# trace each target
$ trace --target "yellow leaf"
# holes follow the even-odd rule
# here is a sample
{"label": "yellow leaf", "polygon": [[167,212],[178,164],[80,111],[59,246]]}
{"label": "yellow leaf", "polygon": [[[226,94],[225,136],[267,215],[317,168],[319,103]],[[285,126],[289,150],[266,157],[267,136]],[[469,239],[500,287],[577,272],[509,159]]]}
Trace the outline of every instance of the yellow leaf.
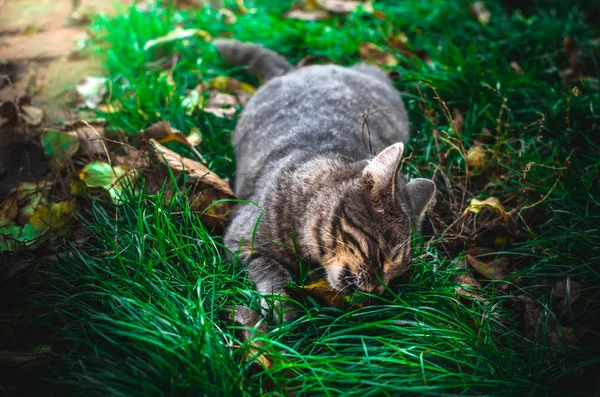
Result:
{"label": "yellow leaf", "polygon": [[398,65],[398,61],[395,56],[385,51],[376,45],[372,43],[363,42],[359,44],[359,50],[361,57],[361,59],[368,63],[377,65],[394,66]]}
{"label": "yellow leaf", "polygon": [[9,199],[4,201],[0,207],[0,228],[4,227],[11,223],[14,218],[18,215],[18,210],[17,201],[13,199]]}
{"label": "yellow leaf", "polygon": [[478,169],[483,168],[486,164],[486,150],[482,146],[476,143],[468,150],[466,160],[468,166],[473,169]]}
{"label": "yellow leaf", "polygon": [[30,218],[29,221],[34,231],[40,234],[50,229],[57,232],[62,231],[71,221],[73,217],[73,208],[75,205],[75,201],[73,198],[72,200],[55,203],[51,203],[45,206],[38,208]]}
{"label": "yellow leaf", "polygon": [[468,206],[465,211],[466,212],[470,211],[476,214],[480,213],[483,208],[489,208],[504,216],[508,214],[498,198],[494,197],[490,197],[484,200],[480,200],[473,198]]}

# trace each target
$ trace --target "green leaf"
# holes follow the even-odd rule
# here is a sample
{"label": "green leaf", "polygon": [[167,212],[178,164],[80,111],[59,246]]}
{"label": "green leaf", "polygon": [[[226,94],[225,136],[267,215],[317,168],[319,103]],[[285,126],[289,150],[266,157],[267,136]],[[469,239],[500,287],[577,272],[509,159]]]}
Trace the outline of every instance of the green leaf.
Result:
{"label": "green leaf", "polygon": [[44,132],[42,138],[42,142],[45,152],[46,157],[49,159],[49,166],[55,170],[57,170],[76,153],[79,148],[79,140],[76,134],[71,132],[62,132],[51,130]]}

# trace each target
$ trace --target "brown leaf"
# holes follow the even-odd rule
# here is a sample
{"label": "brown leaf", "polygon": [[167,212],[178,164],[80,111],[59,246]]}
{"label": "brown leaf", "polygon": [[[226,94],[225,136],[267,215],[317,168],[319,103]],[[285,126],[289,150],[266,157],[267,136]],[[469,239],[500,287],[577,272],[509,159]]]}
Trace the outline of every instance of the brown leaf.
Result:
{"label": "brown leaf", "polygon": [[28,105],[24,105],[20,107],[22,119],[30,126],[38,126],[42,123],[44,116],[44,110]]}
{"label": "brown leaf", "polygon": [[189,199],[192,204],[192,208],[197,212],[202,214],[202,220],[208,227],[219,228],[223,228],[231,209],[232,202],[223,202],[215,203],[216,201],[226,199],[235,199],[235,196],[228,183],[220,178],[203,165],[191,159],[182,156],[170,150],[163,146],[155,140],[151,139],[151,153],[154,160],[164,165],[168,165],[177,176],[184,172],[188,175],[187,183],[190,187],[189,195]]}
{"label": "brown leaf", "polygon": [[524,74],[524,73],[522,69],[519,64],[515,61],[511,61],[510,64],[511,68],[518,74]]}
{"label": "brown leaf", "polygon": [[487,278],[494,280],[501,280],[506,278],[509,274],[508,269],[508,265],[507,261],[499,259],[488,260],[487,257],[482,258],[476,256],[475,251],[469,250],[470,254],[467,254],[466,258],[469,265],[476,271],[480,274]]}
{"label": "brown leaf", "polygon": [[563,41],[563,48],[568,57],[568,67],[559,73],[561,80],[564,84],[568,84],[572,83],[574,79],[578,77],[580,73],[579,68],[578,61],[581,54],[581,49],[571,34],[570,36],[565,37]]}
{"label": "brown leaf", "polygon": [[458,108],[454,108],[454,113],[452,121],[452,129],[455,131],[463,131],[464,123],[464,117]]}
{"label": "brown leaf", "polygon": [[209,84],[209,86],[221,92],[230,93],[235,95],[238,103],[242,105],[246,104],[250,98],[254,93],[257,89],[255,87],[247,83],[242,82],[231,77],[225,76],[218,76],[212,80]]}
{"label": "brown leaf", "polygon": [[[538,336],[540,332],[547,331],[547,339],[550,345],[558,347],[564,347],[565,345],[575,345],[577,342],[577,335],[572,327],[564,327],[550,315],[544,315],[545,309],[540,303],[526,296],[519,296],[523,306],[523,317],[526,328],[525,331],[529,337],[534,338]],[[543,320],[547,320],[547,326],[542,326]]]}
{"label": "brown leaf", "polygon": [[487,302],[479,290],[481,289],[481,283],[473,277],[472,272],[468,270],[465,259],[462,259],[457,266],[457,273],[453,277],[453,281],[458,285],[455,289],[456,294],[472,301],[482,301]]}
{"label": "brown leaf", "polygon": [[[206,163],[203,157],[194,147],[193,143],[180,131],[172,127],[168,121],[162,121],[153,124],[144,131],[138,134],[138,147],[139,145],[139,138],[143,138],[149,140],[154,139],[160,143],[171,142],[178,142],[184,144],[189,147],[200,160],[204,163]],[[193,137],[193,142],[197,142],[197,137]]]}
{"label": "brown leaf", "polygon": [[286,18],[299,20],[310,21],[317,21],[326,19],[330,17],[328,12],[323,10],[303,10],[298,9],[294,10],[290,10],[282,15]]}
{"label": "brown leaf", "polygon": [[[316,299],[325,305],[333,308],[342,309],[347,306],[350,299],[341,292],[331,287],[328,281],[322,279],[298,288],[308,293],[312,297]],[[356,307],[362,307],[362,303],[353,302],[352,305]]]}
{"label": "brown leaf", "polygon": [[491,12],[488,10],[483,1],[476,1],[470,5],[469,10],[472,15],[483,25],[488,25],[491,17]]}
{"label": "brown leaf", "polygon": [[579,295],[580,297],[581,288],[580,284],[574,281],[569,278],[558,282],[557,281],[555,288],[552,293],[554,297],[566,299],[568,296],[571,303],[578,299]]}
{"label": "brown leaf", "polygon": [[371,1],[361,2],[363,1],[345,0],[316,0],[318,6],[325,10],[335,13],[343,14],[356,11],[361,6],[365,11],[370,12],[374,12],[373,7]]}
{"label": "brown leaf", "polygon": [[219,92],[215,90],[211,90],[209,99],[207,103],[203,109],[204,112],[213,114],[218,117],[223,118],[233,119],[235,115],[236,111],[236,106],[237,101],[236,97],[232,95]]}
{"label": "brown leaf", "polygon": [[397,59],[391,54],[385,51],[376,45],[372,43],[363,42],[359,44],[359,50],[361,57],[361,59],[368,63],[378,65],[392,66],[396,66],[398,63]]}
{"label": "brown leaf", "polygon": [[75,133],[79,140],[79,149],[78,154],[82,156],[91,157],[97,157],[101,156],[106,157],[107,150],[103,140],[105,136],[104,124],[97,122],[79,122],[71,125],[71,131]]}
{"label": "brown leaf", "polygon": [[486,150],[476,141],[473,146],[468,150],[466,160],[467,164],[470,168],[475,170],[484,168],[486,165]]}

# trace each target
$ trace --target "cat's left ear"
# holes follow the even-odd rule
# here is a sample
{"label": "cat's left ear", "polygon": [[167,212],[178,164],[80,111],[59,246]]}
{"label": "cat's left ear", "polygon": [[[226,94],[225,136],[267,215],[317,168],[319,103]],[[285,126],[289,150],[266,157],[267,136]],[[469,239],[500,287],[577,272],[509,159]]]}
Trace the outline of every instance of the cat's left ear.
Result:
{"label": "cat's left ear", "polygon": [[405,147],[401,141],[384,149],[373,159],[370,162],[363,171],[362,177],[369,194],[373,208],[378,212],[384,212],[384,203],[386,196],[392,194],[393,185],[398,167]]}
{"label": "cat's left ear", "polygon": [[407,193],[410,198],[413,211],[413,215],[417,221],[417,224],[420,225],[425,212],[432,203],[436,192],[435,184],[431,180],[422,178],[416,178],[407,183],[406,186]]}

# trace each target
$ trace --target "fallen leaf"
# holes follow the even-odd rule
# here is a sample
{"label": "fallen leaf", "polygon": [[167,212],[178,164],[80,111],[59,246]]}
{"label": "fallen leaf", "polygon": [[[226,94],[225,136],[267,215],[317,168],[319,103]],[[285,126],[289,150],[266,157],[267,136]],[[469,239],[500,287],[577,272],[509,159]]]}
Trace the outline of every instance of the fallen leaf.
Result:
{"label": "fallen leaf", "polygon": [[522,69],[519,64],[515,61],[511,61],[510,64],[511,68],[518,74],[524,74],[524,73]]}
{"label": "fallen leaf", "polygon": [[30,126],[38,126],[42,123],[44,116],[44,110],[28,105],[23,105],[19,107],[21,111],[20,117]]}
{"label": "fallen leaf", "polygon": [[571,303],[575,301],[580,297],[581,287],[579,283],[568,278],[556,283],[554,290],[552,292],[552,296],[565,299],[568,298]]}
{"label": "fallen leaf", "polygon": [[42,345],[43,346],[38,346],[28,352],[17,352],[4,350],[0,351],[0,365],[11,367],[17,367],[23,371],[31,368],[33,365],[41,363],[42,361],[50,358],[51,348],[50,346]]}
{"label": "fallen leaf", "polygon": [[71,221],[73,217],[73,209],[76,201],[72,200],[55,203],[50,203],[37,209],[29,220],[29,223],[37,234],[41,235],[51,230],[60,234]]}
{"label": "fallen leaf", "polygon": [[174,152],[163,146],[155,140],[150,140],[151,146],[151,154],[155,161],[170,168],[174,173],[177,176],[185,172],[187,175],[187,183],[190,188],[188,195],[189,200],[192,204],[192,209],[201,214],[203,222],[209,227],[216,228],[223,228],[231,211],[232,202],[228,201],[217,202],[220,200],[226,200],[235,199],[235,196],[229,185],[203,165],[191,159],[182,156]]}
{"label": "fallen leaf", "polygon": [[[551,346],[562,347],[566,345],[575,345],[577,342],[577,336],[572,327],[564,327],[555,320],[553,316],[546,315],[544,307],[539,303],[528,297],[524,296],[518,296],[522,303],[523,311],[522,313],[525,325],[525,331],[528,336],[532,338],[538,338],[541,331],[547,333],[547,341]],[[544,320],[546,321],[546,326],[541,326]]]}
{"label": "fallen leaf", "polygon": [[0,229],[0,251],[10,251],[15,252],[27,249],[34,249],[57,235],[63,234],[73,217],[74,200],[58,202],[38,207],[23,227],[15,224],[8,225]]}
{"label": "fallen leaf", "polygon": [[283,14],[285,18],[308,21],[317,21],[326,19],[330,17],[328,12],[323,10],[303,10],[297,9],[295,10],[291,10]]}
{"label": "fallen leaf", "polygon": [[559,73],[561,79],[564,84],[569,84],[580,75],[578,61],[581,54],[581,49],[575,40],[572,35],[569,35],[563,39],[563,48],[568,57],[568,67]]}
{"label": "fallen leaf", "polygon": [[373,7],[371,1],[361,2],[363,1],[345,0],[316,0],[317,5],[325,10],[335,13],[343,14],[357,11],[361,6],[364,11],[371,13],[374,12]]}
{"label": "fallen leaf", "polygon": [[466,162],[469,167],[474,170],[483,169],[486,165],[486,150],[476,141],[473,146],[468,150],[466,158]]}
{"label": "fallen leaf", "polygon": [[364,42],[359,44],[359,51],[362,60],[368,63],[378,65],[392,66],[396,66],[398,63],[397,59],[391,54],[385,51],[376,45],[371,43]]}
{"label": "fallen leaf", "polygon": [[14,199],[6,199],[0,206],[0,228],[9,225],[17,216],[19,212],[18,210],[17,201]]}
{"label": "fallen leaf", "polygon": [[352,297],[344,295],[344,293],[331,287],[328,281],[324,279],[319,279],[303,286],[297,286],[300,290],[305,292],[325,306],[342,309],[350,304],[355,307],[361,307],[364,305],[359,302],[352,302]]}
{"label": "fallen leaf", "polygon": [[191,90],[186,91],[187,96],[183,99],[181,104],[185,111],[186,115],[192,115],[195,110],[199,108],[202,103],[203,99],[202,93],[204,89],[202,85],[198,85],[198,86]]}
{"label": "fallen leaf", "polygon": [[453,280],[458,286],[454,288],[456,294],[472,301],[486,301],[485,299],[479,290],[481,289],[481,284],[478,280],[474,278],[466,263],[466,258],[459,261],[457,266],[455,275],[453,276]]}
{"label": "fallen leaf", "polygon": [[459,132],[463,131],[464,123],[464,117],[458,108],[454,108],[454,112],[452,122],[452,129]]}
{"label": "fallen leaf", "polygon": [[483,25],[488,25],[491,17],[491,12],[488,10],[483,1],[476,1],[470,5],[469,10],[472,15]]}
{"label": "fallen leaf", "polygon": [[231,10],[226,8],[222,8],[218,10],[218,15],[221,16],[221,14],[226,25],[231,25],[236,23],[237,19],[234,12]]}
{"label": "fallen leaf", "polygon": [[182,132],[172,127],[168,121],[160,121],[162,122],[155,123],[150,126],[144,131],[138,134],[138,137],[150,140],[153,139],[160,143],[173,142],[177,142],[182,143],[189,147],[200,160],[204,163],[206,162],[202,155],[194,148],[194,143],[197,139],[197,137],[192,137],[193,142],[189,140]]}
{"label": "fallen leaf", "polygon": [[76,123],[70,127],[70,131],[76,135],[79,141],[79,146],[78,155],[89,157],[100,157],[98,156],[106,157],[107,149],[104,144],[103,140],[105,137],[104,122],[97,122],[91,121],[89,122],[80,122]]}
{"label": "fallen leaf", "polygon": [[212,80],[209,84],[209,86],[221,92],[230,93],[235,95],[238,103],[242,105],[246,104],[252,95],[255,93],[256,89],[255,87],[247,83],[242,82],[231,77],[225,76],[218,76]]}
{"label": "fallen leaf", "polygon": [[488,261],[486,260],[471,254],[467,254],[466,259],[469,265],[476,271],[483,276],[489,279],[496,280],[502,280],[509,276],[508,265],[507,261],[499,259],[495,259]]}
{"label": "fallen leaf", "polygon": [[212,114],[220,118],[226,118],[231,119],[235,116],[236,110],[235,104],[236,106],[237,101],[236,97],[232,95],[219,92],[215,90],[211,90],[208,101],[203,109],[204,112]]}
{"label": "fallen leaf", "polygon": [[399,51],[404,57],[411,59],[415,57],[419,59],[429,66],[434,68],[434,63],[429,57],[426,51],[421,49],[417,49],[413,50],[408,44],[408,38],[405,33],[400,32],[393,36],[389,36],[388,41],[392,47]]}
{"label": "fallen leaf", "polygon": [[184,29],[177,27],[166,35],[146,42],[143,48],[146,51],[160,44],[171,42],[193,37],[199,37],[207,41],[211,39],[211,37],[209,33],[203,30],[195,29]]}
{"label": "fallen leaf", "polygon": [[108,81],[106,78],[98,77],[88,76],[78,84],[76,88],[78,93],[84,102],[85,106],[91,109],[96,109],[103,99],[107,92],[107,85]]}
{"label": "fallen leaf", "polygon": [[41,140],[43,145],[49,168],[57,172],[60,170],[65,162],[69,161],[79,148],[79,137],[73,132],[61,132],[53,130],[48,130],[42,135]]}
{"label": "fallen leaf", "polygon": [[86,196],[96,193],[105,194],[111,197],[114,203],[119,203],[122,199],[122,190],[131,185],[136,176],[135,170],[130,170],[124,166],[112,166],[108,163],[103,161],[95,161],[86,165],[78,175],[74,175],[71,188],[71,194],[75,196]]}
{"label": "fallen leaf", "polygon": [[481,200],[474,198],[471,201],[469,205],[465,210],[465,213],[469,211],[473,213],[478,214],[485,208],[491,209],[504,217],[509,217],[509,216],[505,209],[498,198],[494,197],[490,197],[484,200]]}

